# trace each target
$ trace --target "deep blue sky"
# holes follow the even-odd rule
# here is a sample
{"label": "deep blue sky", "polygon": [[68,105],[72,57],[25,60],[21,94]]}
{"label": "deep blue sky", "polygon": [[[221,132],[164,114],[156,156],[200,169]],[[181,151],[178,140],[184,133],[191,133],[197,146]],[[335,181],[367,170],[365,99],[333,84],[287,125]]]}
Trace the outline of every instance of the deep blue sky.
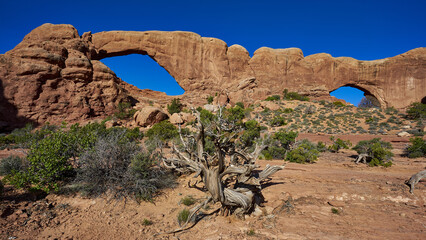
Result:
{"label": "deep blue sky", "polygon": [[[245,47],[252,55],[255,50],[263,46],[274,48],[300,47],[305,56],[323,52],[329,53],[333,56],[348,56],[363,60],[370,60],[391,57],[418,47],[426,47],[426,0],[383,1],[365,0],[344,1],[309,0],[299,1],[269,1],[265,0],[225,1],[220,0],[210,1],[160,1],[110,1],[106,0],[100,1],[79,0],[69,1],[43,1],[0,0],[0,33],[0,54],[8,51],[21,41],[25,35],[38,26],[46,22],[58,24],[63,23],[72,24],[82,34],[87,31],[132,30],[138,31],[153,30],[172,31],[176,30],[191,31],[206,37],[214,37],[224,40],[228,45],[239,44]],[[153,61],[146,56],[129,56],[106,59],[103,61],[124,80],[141,88],[149,88],[166,92],[170,94],[178,94],[182,92],[172,78]],[[349,92],[344,95],[353,95]]]}

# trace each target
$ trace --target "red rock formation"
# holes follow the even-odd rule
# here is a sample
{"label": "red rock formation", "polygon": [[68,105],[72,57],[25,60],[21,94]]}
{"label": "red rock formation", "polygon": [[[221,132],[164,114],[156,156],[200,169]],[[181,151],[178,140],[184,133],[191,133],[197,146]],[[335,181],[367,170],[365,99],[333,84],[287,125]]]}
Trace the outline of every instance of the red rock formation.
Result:
{"label": "red rock formation", "polygon": [[112,114],[117,103],[130,97],[144,102],[150,99],[160,99],[163,95],[150,91],[138,91],[130,85],[123,82],[106,66],[97,60],[104,58],[135,53],[148,55],[168,71],[185,91],[181,101],[188,103],[205,103],[205,96],[219,94],[218,97],[234,103],[239,101],[250,103],[272,94],[281,94],[284,89],[310,96],[322,97],[329,96],[330,92],[342,86],[356,87],[377,98],[382,107],[404,108],[413,102],[419,102],[425,97],[426,81],[426,48],[418,48],[394,57],[372,61],[360,61],[346,57],[334,58],[328,54],[322,53],[304,57],[302,51],[296,48],[283,49],[259,48],[251,58],[246,49],[239,45],[227,46],[225,42],[218,39],[202,37],[194,33],[186,32],[161,32],[157,31],[139,32],[116,31],[84,34],[81,38],[76,29],[70,25],[60,25],[44,24],[31,32],[12,50],[0,56],[0,128],[21,124],[27,121],[57,123],[64,120],[71,122],[98,116],[104,116]]}
{"label": "red rock formation", "polygon": [[274,49],[263,47],[255,51],[252,59],[244,48],[238,45],[234,45],[228,48],[226,44],[219,39],[204,38],[194,33],[182,32],[160,32],[156,31],[140,32],[134,32],[113,31],[93,34],[92,42],[98,53],[94,58],[99,59],[108,57],[133,53],[148,54],[171,74],[182,88],[186,91],[185,95],[200,96],[226,91],[233,102],[241,101],[248,102],[255,100],[262,99],[271,94],[281,94],[285,88],[305,95],[322,97],[342,86],[351,86],[361,89],[368,95],[372,95],[378,99],[382,107],[406,108],[411,102],[419,102],[425,96],[426,82],[426,48],[418,48],[394,57],[372,61],[361,61],[347,57],[333,58],[330,54],[321,53],[304,57],[302,51],[296,48],[280,49]]}
{"label": "red rock formation", "polygon": [[0,128],[13,128],[27,122],[43,123],[47,121],[54,123],[59,123],[63,120],[73,122],[97,116],[103,116],[112,114],[118,102],[127,99],[126,91],[117,84],[121,82],[109,68],[99,61],[90,59],[93,46],[89,41],[81,39],[76,29],[70,25],[59,25],[45,24],[33,30],[26,38],[12,50],[0,56],[0,105],[1,109],[0,120]]}

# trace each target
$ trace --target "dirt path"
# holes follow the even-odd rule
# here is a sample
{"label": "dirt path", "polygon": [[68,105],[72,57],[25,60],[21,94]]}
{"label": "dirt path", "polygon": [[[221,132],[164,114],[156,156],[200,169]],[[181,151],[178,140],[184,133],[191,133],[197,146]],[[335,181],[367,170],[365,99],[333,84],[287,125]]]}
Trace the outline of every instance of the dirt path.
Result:
{"label": "dirt path", "polygon": [[[186,187],[189,178],[180,178],[178,187],[167,190],[152,203],[143,202],[139,205],[130,201],[126,203],[106,200],[101,198],[95,199],[50,195],[45,199],[34,201],[9,202],[2,199],[3,210],[6,204],[13,205],[14,213],[0,219],[2,229],[2,239],[50,239],[426,239],[426,187],[423,181],[417,185],[413,195],[408,192],[408,187],[403,183],[413,174],[426,168],[426,158],[410,159],[399,156],[403,149],[394,149],[396,155],[392,168],[370,167],[354,164],[352,156],[356,152],[347,150],[337,154],[323,153],[316,164],[303,164],[287,163],[286,168],[274,175],[271,181],[264,186],[263,193],[267,201],[261,211],[243,220],[233,217],[207,216],[191,229],[183,233],[157,235],[153,234],[178,228],[176,214],[185,207],[178,202],[185,196],[191,195],[201,201],[204,196],[200,191]],[[30,203],[48,206],[40,210],[39,222],[34,221],[33,216],[25,215],[22,209],[29,208]],[[267,164],[281,164],[283,161],[259,161],[262,168]],[[213,205],[205,212],[212,212],[217,206]],[[152,221],[152,225],[145,226],[146,219]],[[287,199],[287,207],[279,211]],[[53,217],[49,218],[49,211]]]}

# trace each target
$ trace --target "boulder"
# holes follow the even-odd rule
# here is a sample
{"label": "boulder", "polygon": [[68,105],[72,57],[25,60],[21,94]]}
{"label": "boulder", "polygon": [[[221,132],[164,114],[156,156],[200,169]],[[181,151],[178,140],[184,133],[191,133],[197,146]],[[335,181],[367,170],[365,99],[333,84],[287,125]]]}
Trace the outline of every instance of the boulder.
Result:
{"label": "boulder", "polygon": [[145,127],[153,125],[169,118],[167,114],[163,112],[163,110],[159,108],[148,106],[138,111],[134,114],[133,118],[136,125],[141,127]]}
{"label": "boulder", "polygon": [[399,137],[410,137],[411,135],[411,134],[405,131],[401,132],[396,135]]}
{"label": "boulder", "polygon": [[275,111],[280,109],[280,105],[278,105],[278,104],[271,101],[263,101],[262,100],[261,105],[264,109],[267,108],[273,111]]}
{"label": "boulder", "polygon": [[184,122],[180,114],[179,113],[175,113],[171,115],[170,120],[169,118],[170,123],[177,125],[179,124],[183,124]]}

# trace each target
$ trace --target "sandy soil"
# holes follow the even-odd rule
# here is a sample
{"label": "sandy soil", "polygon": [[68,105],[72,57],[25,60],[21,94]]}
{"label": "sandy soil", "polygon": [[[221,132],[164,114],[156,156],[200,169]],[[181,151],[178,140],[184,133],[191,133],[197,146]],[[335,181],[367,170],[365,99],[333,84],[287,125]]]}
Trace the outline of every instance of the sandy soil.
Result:
{"label": "sandy soil", "polygon": [[[8,187],[0,205],[0,239],[7,239],[426,239],[426,187],[424,181],[417,184],[414,194],[409,194],[409,188],[403,183],[413,174],[426,168],[426,158],[411,159],[401,156],[407,139],[398,138],[393,141],[395,157],[393,166],[389,168],[371,167],[353,164],[355,152],[351,150],[346,150],[339,153],[323,153],[316,164],[306,164],[286,163],[285,169],[275,174],[270,181],[263,186],[263,194],[266,200],[265,206],[244,220],[233,217],[216,216],[216,214],[207,215],[191,229],[180,233],[154,235],[178,228],[177,215],[185,206],[179,203],[184,196],[191,195],[200,201],[206,197],[203,193],[187,186],[188,177],[179,178],[177,188],[165,190],[153,203],[145,202],[140,204],[130,201],[116,201],[103,198],[89,199],[78,196],[64,196],[50,195],[45,198],[36,194],[24,194]],[[258,161],[262,168],[267,164],[282,164],[284,161]],[[303,136],[315,141],[326,141],[329,136],[315,137]],[[363,140],[366,136],[362,135],[359,139],[355,136],[350,137],[351,141]],[[207,213],[213,212],[219,205],[211,205]],[[152,221],[152,225],[143,224],[147,220]]]}

